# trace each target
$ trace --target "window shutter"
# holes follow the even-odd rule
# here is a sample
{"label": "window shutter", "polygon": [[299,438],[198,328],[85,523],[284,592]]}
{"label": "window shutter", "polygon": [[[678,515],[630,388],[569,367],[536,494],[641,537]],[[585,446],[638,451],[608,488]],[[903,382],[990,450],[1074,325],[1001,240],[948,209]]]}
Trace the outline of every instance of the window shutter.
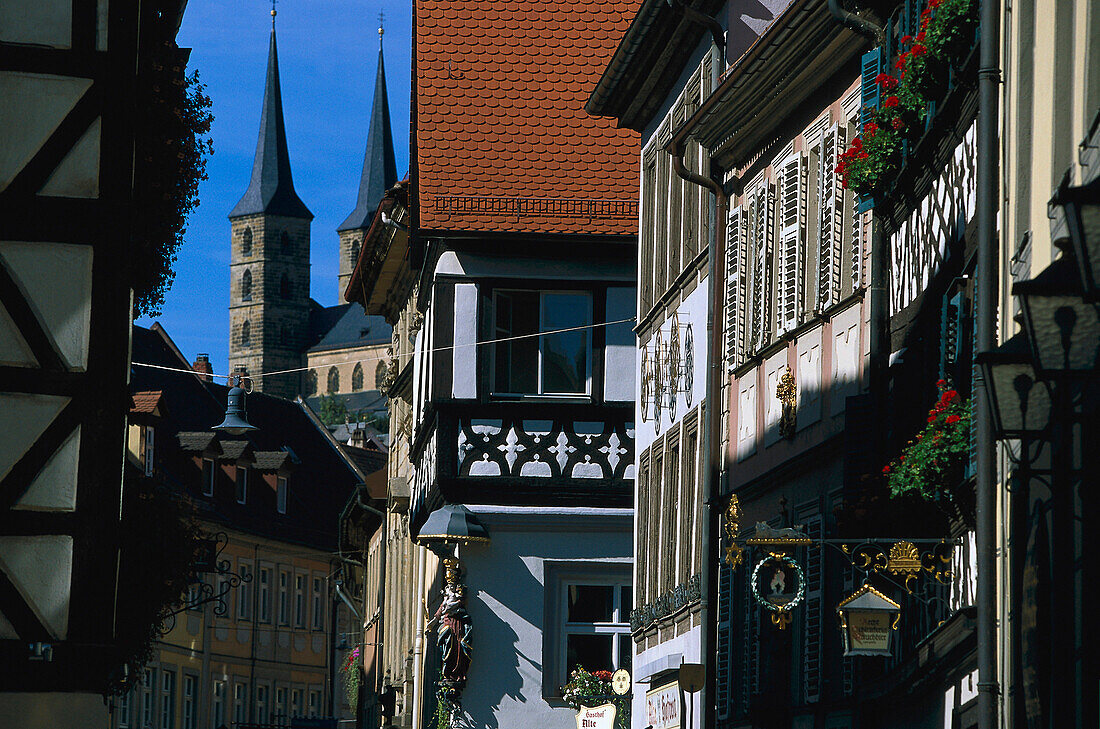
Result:
{"label": "window shutter", "polygon": [[[823,619],[822,602],[822,550],[815,545],[806,550],[806,587],[805,602],[803,676],[804,699],[806,703],[815,703],[821,699],[821,652]],[[817,540],[822,537],[822,518],[819,514],[805,520],[805,532],[810,539]]]}
{"label": "window shutter", "polygon": [[848,191],[844,196],[851,218],[851,270],[853,290],[858,289],[861,284],[863,246],[863,236],[862,215],[859,210],[857,196]]}
{"label": "window shutter", "polygon": [[[883,71],[882,48],[875,48],[862,55],[861,60],[861,107],[858,134],[871,119],[873,111],[879,107],[880,101],[880,88],[874,79]],[[869,195],[860,195],[858,203],[858,211],[861,213],[873,208],[873,197]]]}
{"label": "window shutter", "polygon": [[752,709],[753,699],[759,692],[759,619],[755,601],[751,593],[748,576],[743,577],[742,603],[743,607],[741,639],[742,650],[741,701],[741,713],[747,716]]}
{"label": "window shutter", "polygon": [[802,265],[803,195],[804,161],[801,153],[795,152],[781,163],[779,175],[780,201],[780,257],[778,309],[778,326],[781,334],[791,330],[798,325],[802,307]]}
{"label": "window shutter", "polygon": [[826,309],[839,301],[841,278],[841,251],[844,191],[841,178],[836,172],[837,159],[845,144],[845,127],[835,123],[823,135],[821,147],[819,179],[819,279],[817,309]]}
{"label": "window shutter", "polygon": [[734,367],[740,364],[745,322],[745,293],[744,284],[747,259],[747,244],[745,232],[745,211],[740,205],[730,210],[728,225],[728,243],[726,253],[726,355],[728,366]]}
{"label": "window shutter", "polygon": [[732,679],[732,632],[731,628],[733,603],[733,570],[723,561],[719,566],[718,615],[716,659],[715,694],[717,716],[720,720],[728,718],[730,706],[730,694]]}
{"label": "window shutter", "polygon": [[756,190],[753,197],[751,217],[754,256],[752,341],[754,351],[761,349],[770,341],[771,317],[772,270],[775,186],[765,183]]}

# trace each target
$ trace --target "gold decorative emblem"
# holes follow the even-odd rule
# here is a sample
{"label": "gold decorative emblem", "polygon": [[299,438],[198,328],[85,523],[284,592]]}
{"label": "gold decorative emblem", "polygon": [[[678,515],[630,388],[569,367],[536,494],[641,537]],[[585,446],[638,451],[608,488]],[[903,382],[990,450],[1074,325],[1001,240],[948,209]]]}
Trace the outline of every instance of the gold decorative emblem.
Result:
{"label": "gold decorative emblem", "polygon": [[791,438],[795,435],[796,427],[796,386],[795,379],[790,367],[787,366],[777,385],[776,396],[781,404],[782,410],[779,425],[779,431],[782,438]]}
{"label": "gold decorative emblem", "polygon": [[740,521],[742,514],[737,495],[731,495],[725,512],[723,525],[728,544],[726,551],[725,560],[731,569],[736,569],[743,561],[743,549],[735,542],[740,528]]}
{"label": "gold decorative emblem", "polygon": [[907,592],[912,593],[910,582],[915,581],[922,569],[922,564],[919,551],[913,543],[906,541],[900,541],[891,546],[888,556],[887,570],[893,574],[904,575],[904,585]]}

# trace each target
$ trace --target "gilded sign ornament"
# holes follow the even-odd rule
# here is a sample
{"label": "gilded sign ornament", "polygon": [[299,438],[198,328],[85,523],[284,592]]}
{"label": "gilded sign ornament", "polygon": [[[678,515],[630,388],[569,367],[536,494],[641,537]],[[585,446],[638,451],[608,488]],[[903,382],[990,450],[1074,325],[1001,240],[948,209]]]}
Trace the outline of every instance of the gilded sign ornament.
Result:
{"label": "gilded sign ornament", "polygon": [[776,396],[780,402],[782,409],[779,424],[779,431],[782,438],[793,438],[796,431],[796,386],[795,379],[790,367],[787,366],[777,385]]}
{"label": "gilded sign ornament", "polygon": [[910,583],[916,580],[922,569],[922,564],[919,550],[912,542],[902,541],[893,544],[888,554],[887,569],[890,573],[903,576],[906,591],[911,594],[912,588]]}
{"label": "gilded sign ornament", "polygon": [[736,569],[743,563],[743,549],[735,542],[740,528],[740,522],[742,514],[737,495],[731,495],[725,512],[723,525],[727,540],[725,560],[731,569]]}
{"label": "gilded sign ornament", "polygon": [[796,606],[803,600],[805,592],[805,575],[801,566],[794,558],[780,552],[769,552],[767,557],[760,561],[753,570],[750,580],[751,593],[758,603],[771,613],[770,617],[773,624],[782,630],[787,628],[791,620],[790,609]]}

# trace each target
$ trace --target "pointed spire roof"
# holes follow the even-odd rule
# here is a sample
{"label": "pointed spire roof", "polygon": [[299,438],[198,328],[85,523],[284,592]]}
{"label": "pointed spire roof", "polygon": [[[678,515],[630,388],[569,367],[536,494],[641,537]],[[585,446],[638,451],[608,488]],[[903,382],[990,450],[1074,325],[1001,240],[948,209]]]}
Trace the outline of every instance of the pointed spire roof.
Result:
{"label": "pointed spire roof", "polygon": [[374,94],[365,155],[355,208],[336,230],[343,231],[369,227],[374,214],[386,191],[397,182],[397,175],[384,68],[383,52],[380,44]]}
{"label": "pointed spire roof", "polygon": [[270,41],[265,90],[257,145],[250,184],[243,196],[230,213],[230,218],[254,214],[270,214],[312,220],[312,214],[294,191],[287,145],[281,97],[274,23],[273,19]]}

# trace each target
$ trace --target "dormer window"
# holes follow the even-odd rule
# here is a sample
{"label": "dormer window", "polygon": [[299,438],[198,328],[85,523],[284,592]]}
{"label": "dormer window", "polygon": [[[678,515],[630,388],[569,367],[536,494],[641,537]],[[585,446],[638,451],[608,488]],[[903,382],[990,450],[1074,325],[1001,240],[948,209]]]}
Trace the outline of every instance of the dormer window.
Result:
{"label": "dormer window", "polygon": [[236,469],[236,478],[235,482],[236,490],[236,499],[238,504],[246,504],[247,500],[248,478],[248,468],[239,466]]}
{"label": "dormer window", "polygon": [[202,481],[203,495],[209,497],[214,496],[214,483],[215,465],[213,459],[207,458],[202,459]]}
{"label": "dormer window", "polygon": [[277,480],[277,486],[276,503],[278,514],[287,514],[288,486],[287,478],[280,476]]}
{"label": "dormer window", "polygon": [[154,446],[155,442],[154,438],[155,432],[153,426],[145,426],[144,431],[144,447],[143,456],[144,474],[147,476],[152,476],[154,471]]}

